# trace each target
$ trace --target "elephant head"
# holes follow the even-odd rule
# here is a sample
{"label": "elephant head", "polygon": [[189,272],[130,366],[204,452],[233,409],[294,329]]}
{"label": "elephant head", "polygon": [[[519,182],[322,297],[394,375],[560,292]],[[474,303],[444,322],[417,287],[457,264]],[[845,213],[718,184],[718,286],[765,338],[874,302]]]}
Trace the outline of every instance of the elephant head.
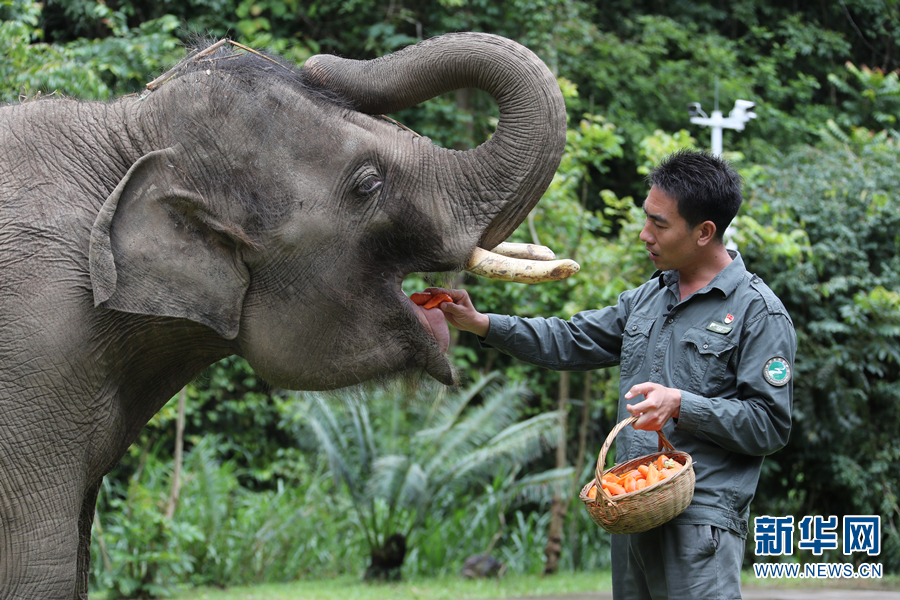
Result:
{"label": "elephant head", "polygon": [[[440,341],[447,333],[442,317],[427,319],[400,290],[403,279],[414,272],[457,271],[465,267],[476,248],[491,249],[509,236],[538,201],[558,167],[565,140],[566,112],[556,78],[532,52],[512,41],[492,35],[471,33],[440,36],[376,60],[356,61],[321,55],[310,58],[300,71],[256,52],[237,52],[222,44],[188,58],[151,86],[154,90],[128,105],[126,124],[138,156],[102,206],[91,231],[90,272],[95,305],[124,312],[187,319],[208,326],[272,384],[293,389],[323,389],[345,386],[390,373],[422,369],[444,384],[455,378]],[[462,87],[488,91],[499,104],[499,126],[490,140],[468,152],[442,148],[376,115],[394,112]]]}

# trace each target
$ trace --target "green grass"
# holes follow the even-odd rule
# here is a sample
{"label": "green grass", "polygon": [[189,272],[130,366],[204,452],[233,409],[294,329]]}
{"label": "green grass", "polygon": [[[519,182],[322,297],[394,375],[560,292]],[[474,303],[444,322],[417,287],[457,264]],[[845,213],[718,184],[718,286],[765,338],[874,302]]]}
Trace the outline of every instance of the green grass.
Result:
{"label": "green grass", "polygon": [[[356,576],[343,576],[338,578],[220,589],[216,588],[195,588],[175,594],[170,600],[385,600],[468,600],[514,598],[518,597],[611,591],[611,576],[609,571],[592,572],[564,572],[552,577],[536,575],[508,575],[500,579],[468,580],[455,576],[416,579],[395,584],[365,584]],[[891,591],[900,591],[900,577],[892,575],[879,580],[786,580],[758,579],[747,570],[742,577],[743,586],[760,588],[800,588],[861,589]],[[106,600],[108,595],[102,593],[91,595],[91,600]]]}
{"label": "green grass", "polygon": [[173,600],[346,600],[385,600],[454,600],[512,598],[530,595],[541,595],[612,590],[609,571],[593,572],[561,573],[557,576],[521,575],[507,576],[499,579],[467,580],[457,576],[448,576],[407,581],[395,584],[365,584],[357,577],[346,576],[334,579],[232,588],[226,590],[210,588],[195,588],[172,596]]}

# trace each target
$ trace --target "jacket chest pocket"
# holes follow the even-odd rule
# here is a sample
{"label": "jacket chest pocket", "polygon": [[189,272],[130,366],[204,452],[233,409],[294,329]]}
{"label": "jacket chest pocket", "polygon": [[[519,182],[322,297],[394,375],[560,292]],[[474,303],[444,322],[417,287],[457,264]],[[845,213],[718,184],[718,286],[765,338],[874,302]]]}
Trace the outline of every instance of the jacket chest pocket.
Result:
{"label": "jacket chest pocket", "polygon": [[620,362],[620,370],[622,376],[634,374],[641,368],[648,350],[648,343],[651,330],[656,318],[632,317],[627,323],[624,331]]}
{"label": "jacket chest pocket", "polygon": [[673,378],[674,386],[680,389],[704,395],[715,395],[722,387],[729,373],[728,369],[736,343],[735,339],[700,328],[696,327],[688,330],[681,339],[678,348],[680,354]]}

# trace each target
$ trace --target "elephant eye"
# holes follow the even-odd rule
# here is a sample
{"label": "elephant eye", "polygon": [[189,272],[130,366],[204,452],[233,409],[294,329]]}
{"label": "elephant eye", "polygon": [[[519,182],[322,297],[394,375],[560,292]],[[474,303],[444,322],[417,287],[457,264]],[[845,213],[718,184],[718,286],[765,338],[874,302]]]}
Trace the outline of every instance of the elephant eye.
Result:
{"label": "elephant eye", "polygon": [[383,182],[376,174],[367,174],[360,182],[357,189],[360,194],[367,196],[372,194],[378,190],[382,186]]}

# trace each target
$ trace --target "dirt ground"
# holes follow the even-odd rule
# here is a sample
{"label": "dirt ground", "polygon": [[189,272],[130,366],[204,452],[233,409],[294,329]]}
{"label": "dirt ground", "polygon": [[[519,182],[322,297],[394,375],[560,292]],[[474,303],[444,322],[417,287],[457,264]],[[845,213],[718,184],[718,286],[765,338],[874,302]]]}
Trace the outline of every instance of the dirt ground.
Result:
{"label": "dirt ground", "polygon": [[[818,588],[804,588],[800,589],[765,587],[742,586],[743,600],[900,600],[900,591],[888,591],[862,590],[842,588],[838,589]],[[612,594],[608,592],[596,593],[583,593],[543,596],[532,596],[520,599],[506,599],[510,600],[612,600]]]}

